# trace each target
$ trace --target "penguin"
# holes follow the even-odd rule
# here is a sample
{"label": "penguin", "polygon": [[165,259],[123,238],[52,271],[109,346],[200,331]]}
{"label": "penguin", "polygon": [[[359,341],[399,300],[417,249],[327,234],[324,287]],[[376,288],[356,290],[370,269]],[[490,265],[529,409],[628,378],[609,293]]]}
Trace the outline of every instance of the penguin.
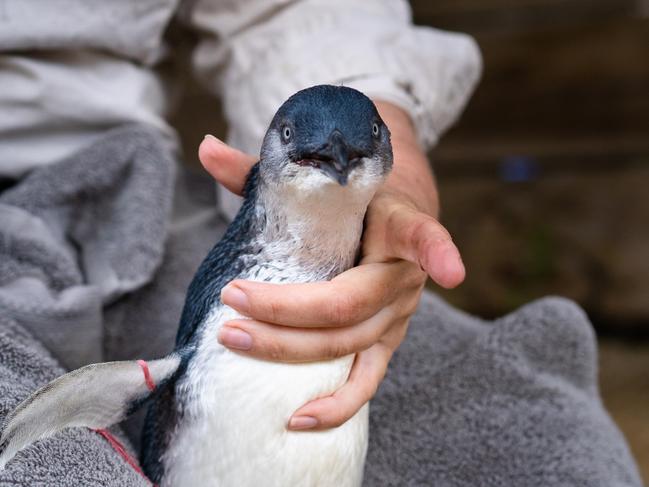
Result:
{"label": "penguin", "polygon": [[68,427],[107,428],[148,404],[140,461],[144,471],[155,485],[180,487],[245,486],[285,487],[289,486],[348,487],[361,486],[368,439],[368,404],[340,427],[324,431],[289,431],[286,426],[293,412],[310,400],[331,394],[346,383],[355,355],[311,363],[277,363],[244,356],[222,346],[216,339],[220,327],[227,321],[243,317],[220,301],[221,289],[234,278],[279,283],[301,283],[329,280],[353,266],[358,258],[364,218],[369,203],[394,164],[389,131],[371,100],[359,91],[344,86],[318,85],[295,93],[277,110],[263,139],[259,162],[249,170],[240,211],[199,267],[187,291],[174,350],[164,358],[148,362],[129,361],[92,364],[59,377],[24,400],[6,417],[0,438],[0,471],[21,448]]}

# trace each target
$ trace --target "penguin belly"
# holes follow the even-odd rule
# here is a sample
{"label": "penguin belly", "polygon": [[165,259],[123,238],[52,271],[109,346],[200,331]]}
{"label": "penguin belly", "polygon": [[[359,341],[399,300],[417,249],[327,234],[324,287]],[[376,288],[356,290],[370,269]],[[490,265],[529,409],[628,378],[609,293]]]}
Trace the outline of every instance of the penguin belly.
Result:
{"label": "penguin belly", "polygon": [[232,352],[219,344],[216,337],[221,323],[241,316],[230,308],[219,304],[212,312],[203,328],[200,344],[188,367],[187,374],[177,385],[177,397],[182,398],[181,420],[173,435],[169,448],[163,458],[165,476],[162,486],[185,487],[201,486],[242,487],[296,487],[352,487],[361,485],[368,438],[368,405],[364,406],[356,415],[340,427],[325,431],[287,431],[286,426],[291,415],[301,406],[310,400],[331,394],[346,382],[354,359],[353,355],[330,361],[301,364],[286,364],[263,361]]}

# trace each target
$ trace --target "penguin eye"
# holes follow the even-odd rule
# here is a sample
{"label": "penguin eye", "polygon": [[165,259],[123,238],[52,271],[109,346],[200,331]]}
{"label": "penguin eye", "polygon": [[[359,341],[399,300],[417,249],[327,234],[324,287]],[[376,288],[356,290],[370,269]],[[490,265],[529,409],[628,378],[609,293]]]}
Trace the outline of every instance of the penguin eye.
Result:
{"label": "penguin eye", "polygon": [[374,122],[372,128],[372,132],[374,137],[378,137],[380,129],[378,123]]}
{"label": "penguin eye", "polygon": [[291,131],[290,127],[286,126],[282,129],[282,137],[284,141],[284,142],[288,142],[290,139],[292,135],[292,131]]}

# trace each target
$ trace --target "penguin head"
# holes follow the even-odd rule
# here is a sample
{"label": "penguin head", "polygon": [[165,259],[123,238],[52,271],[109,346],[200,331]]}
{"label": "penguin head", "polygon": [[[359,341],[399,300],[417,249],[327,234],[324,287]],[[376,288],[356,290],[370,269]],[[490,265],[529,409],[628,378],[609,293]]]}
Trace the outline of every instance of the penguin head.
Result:
{"label": "penguin head", "polygon": [[344,191],[366,190],[375,191],[390,171],[393,159],[389,131],[371,100],[359,91],[348,87],[327,85],[318,85],[298,92],[289,98],[276,113],[265,136],[261,151],[260,175],[264,181],[272,181],[273,185],[301,193],[310,193],[337,188]]}

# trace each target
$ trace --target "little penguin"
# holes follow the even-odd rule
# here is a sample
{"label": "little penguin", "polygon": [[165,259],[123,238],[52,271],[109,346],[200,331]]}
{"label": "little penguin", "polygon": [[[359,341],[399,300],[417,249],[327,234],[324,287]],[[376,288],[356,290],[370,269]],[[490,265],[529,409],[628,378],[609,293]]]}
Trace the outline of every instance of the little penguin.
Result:
{"label": "little penguin", "polygon": [[108,428],[147,403],[149,407],[142,439],[141,465],[151,481],[160,486],[290,487],[295,486],[332,487],[361,486],[368,439],[368,404],[341,426],[325,431],[289,431],[286,424],[294,411],[312,399],[332,394],[346,382],[355,356],[310,363],[277,363],[244,356],[217,343],[218,330],[226,321],[243,317],[220,301],[221,289],[234,278],[277,283],[300,283],[329,280],[353,266],[358,256],[365,213],[371,199],[391,170],[393,160],[390,133],[370,98],[350,87],[319,85],[295,93],[278,109],[265,135],[258,163],[252,167],[245,183],[243,204],[225,234],[204,259],[189,286],[173,353],[159,360],[114,362],[89,365],[61,376],[28,397],[5,419],[0,439],[0,472],[19,449],[68,427]]}

